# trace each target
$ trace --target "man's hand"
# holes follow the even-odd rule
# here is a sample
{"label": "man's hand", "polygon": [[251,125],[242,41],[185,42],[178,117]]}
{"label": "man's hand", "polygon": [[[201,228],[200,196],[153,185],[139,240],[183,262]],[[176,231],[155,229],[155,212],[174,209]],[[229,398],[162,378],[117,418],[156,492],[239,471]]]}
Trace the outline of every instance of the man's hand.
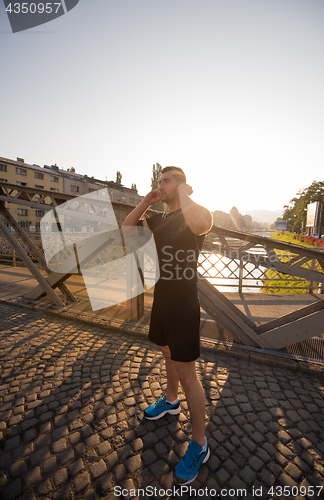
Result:
{"label": "man's hand", "polygon": [[158,203],[162,200],[160,198],[159,191],[157,190],[152,190],[154,191],[150,191],[145,197],[143,201],[144,201],[150,206]]}
{"label": "man's hand", "polygon": [[181,193],[185,193],[190,196],[193,192],[193,190],[191,186],[185,183],[183,183],[178,186],[177,191],[180,196]]}

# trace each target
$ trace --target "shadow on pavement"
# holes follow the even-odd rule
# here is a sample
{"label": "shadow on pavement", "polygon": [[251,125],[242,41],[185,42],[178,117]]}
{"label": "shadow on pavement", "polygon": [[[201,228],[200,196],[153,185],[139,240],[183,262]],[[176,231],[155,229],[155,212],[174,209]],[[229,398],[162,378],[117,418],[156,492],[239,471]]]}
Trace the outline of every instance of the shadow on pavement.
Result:
{"label": "shadow on pavement", "polygon": [[[2,499],[75,499],[117,498],[113,493],[116,486],[128,491],[156,487],[157,495],[173,486],[173,470],[185,452],[190,429],[188,410],[184,395],[180,390],[181,412],[177,418],[169,415],[157,421],[143,421],[143,410],[162,395],[166,387],[166,375],[162,355],[146,339],[52,316],[1,303],[1,348],[0,416],[1,426],[0,485]],[[222,498],[279,498],[280,488],[290,488],[289,492],[311,492],[324,484],[324,382],[298,372],[204,352],[197,364],[206,395],[208,421],[206,431],[212,455],[190,487],[197,492],[190,497],[211,498],[222,491]],[[184,490],[182,498],[189,497]]]}

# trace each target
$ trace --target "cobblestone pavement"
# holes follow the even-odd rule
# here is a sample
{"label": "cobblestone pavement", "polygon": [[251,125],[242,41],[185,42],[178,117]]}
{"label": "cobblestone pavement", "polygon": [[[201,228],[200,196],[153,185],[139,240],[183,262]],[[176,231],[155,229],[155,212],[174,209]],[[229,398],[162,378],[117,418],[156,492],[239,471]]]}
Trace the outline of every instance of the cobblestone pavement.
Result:
{"label": "cobblestone pavement", "polygon": [[[1,499],[68,499],[127,498],[138,495],[142,498],[157,498],[164,495],[178,498],[179,490],[166,491],[172,487],[173,469],[185,451],[190,430],[187,405],[180,391],[182,412],[177,416],[167,416],[155,422],[143,420],[143,410],[164,392],[167,383],[162,355],[144,338],[117,332],[48,314],[1,303],[1,360],[0,403],[1,470],[0,477]],[[206,393],[208,421],[207,427],[211,456],[192,485],[191,498],[211,498],[222,493],[222,498],[321,498],[320,488],[324,483],[324,379],[299,372],[204,351],[198,363],[198,370]],[[191,492],[180,491],[183,499]]]}

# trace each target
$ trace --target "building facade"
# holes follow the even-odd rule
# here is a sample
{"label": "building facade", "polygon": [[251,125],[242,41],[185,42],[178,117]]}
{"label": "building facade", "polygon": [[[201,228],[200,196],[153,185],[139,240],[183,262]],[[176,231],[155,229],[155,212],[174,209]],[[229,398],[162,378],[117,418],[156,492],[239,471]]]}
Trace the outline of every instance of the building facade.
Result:
{"label": "building facade", "polygon": [[[56,165],[40,167],[39,165],[31,164],[27,164],[22,157],[15,160],[0,157],[0,183],[20,186],[24,186],[43,191],[58,192],[70,195],[80,196],[95,191],[107,188],[111,201],[120,204],[135,206],[143,199],[135,190],[115,183],[111,181],[104,181],[83,175],[61,169]],[[31,232],[39,230],[41,218],[45,215],[45,211],[10,203],[7,207],[13,216],[18,222],[23,229]]]}

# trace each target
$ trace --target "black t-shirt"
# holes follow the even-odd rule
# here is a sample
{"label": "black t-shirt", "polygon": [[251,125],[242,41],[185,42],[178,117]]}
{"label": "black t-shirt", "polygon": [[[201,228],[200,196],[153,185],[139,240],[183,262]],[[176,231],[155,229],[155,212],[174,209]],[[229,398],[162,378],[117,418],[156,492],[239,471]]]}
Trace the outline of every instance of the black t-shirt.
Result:
{"label": "black t-shirt", "polygon": [[197,260],[202,247],[205,235],[196,236],[190,229],[185,221],[181,209],[169,214],[164,218],[164,214],[158,213],[146,219],[149,227],[153,233],[157,250],[159,265],[160,277],[155,286],[155,298],[161,297],[165,300],[172,300],[177,298],[177,302],[181,298],[187,302],[192,296],[198,297]]}

